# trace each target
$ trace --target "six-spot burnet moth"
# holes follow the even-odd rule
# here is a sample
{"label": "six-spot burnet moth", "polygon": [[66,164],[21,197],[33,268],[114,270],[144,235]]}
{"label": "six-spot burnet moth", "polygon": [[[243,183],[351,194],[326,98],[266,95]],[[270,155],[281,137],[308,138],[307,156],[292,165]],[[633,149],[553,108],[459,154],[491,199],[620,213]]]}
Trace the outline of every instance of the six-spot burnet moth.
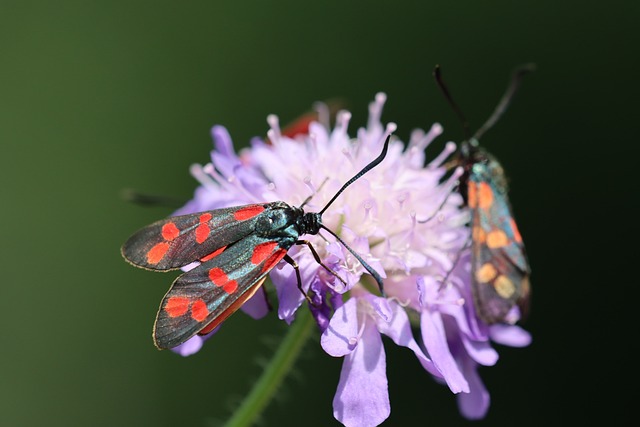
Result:
{"label": "six-spot burnet moth", "polygon": [[248,300],[261,286],[269,272],[283,259],[294,267],[300,291],[304,293],[297,263],[286,253],[294,245],[307,245],[318,263],[337,278],[343,280],[322,262],[310,242],[299,238],[306,234],[316,235],[323,229],[337,239],[362,265],[378,284],[380,290],[384,295],[382,277],[337,235],[322,224],[322,215],[347,187],[382,161],[386,155],[391,135],[385,141],[381,154],[342,186],[320,212],[304,212],[303,208],[309,198],[298,208],[281,201],[232,207],[167,218],[143,228],[128,239],[121,249],[123,257],[134,266],[157,271],[173,270],[200,261],[198,266],[180,275],[174,282],[162,301],[155,322],[153,336],[155,345],[160,349],[174,348],[197,334],[203,335],[211,332]]}
{"label": "six-spot burnet moth", "polygon": [[514,321],[509,314],[517,304],[524,316],[527,312],[530,293],[530,286],[529,282],[530,270],[521,236],[514,220],[508,197],[508,186],[503,169],[497,159],[481,147],[478,142],[481,136],[496,123],[509,105],[519,86],[523,76],[534,69],[534,65],[528,64],[518,68],[514,71],[508,88],[491,116],[473,136],[469,137],[468,123],[450,94],[440,75],[440,68],[436,66],[434,76],[441,90],[463,124],[466,139],[460,143],[457,158],[454,163],[464,169],[459,184],[459,191],[471,212],[471,272],[472,294],[476,310],[480,318],[489,324]]}

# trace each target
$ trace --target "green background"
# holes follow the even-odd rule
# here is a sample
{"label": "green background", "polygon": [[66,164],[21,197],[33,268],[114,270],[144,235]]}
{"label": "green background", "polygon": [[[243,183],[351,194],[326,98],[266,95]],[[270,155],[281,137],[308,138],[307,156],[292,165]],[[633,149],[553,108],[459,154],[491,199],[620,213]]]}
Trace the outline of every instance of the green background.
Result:
{"label": "green background", "polygon": [[[483,425],[538,425],[550,422],[623,422],[631,411],[631,394],[622,392],[621,385],[634,386],[630,363],[637,330],[627,332],[636,301],[629,297],[639,277],[622,271],[632,266],[638,210],[628,200],[637,196],[637,187],[627,188],[638,151],[638,2],[630,1],[457,1],[369,2],[109,1],[0,1],[0,142],[2,281],[0,285],[0,425],[5,426],[206,426],[224,420],[261,371],[259,361],[267,358],[286,328],[274,315],[258,323],[243,315],[234,316],[200,354],[185,359],[153,348],[150,333],[157,305],[175,275],[154,274],[129,267],[120,257],[119,246],[136,229],[172,212],[167,208],[141,208],[119,198],[123,187],[188,199],[197,184],[187,171],[190,163],[208,161],[210,126],[225,124],[238,147],[266,131],[266,114],[275,113],[286,123],[319,100],[342,96],[353,113],[352,131],[366,120],[366,106],[378,90],[389,94],[383,120],[399,123],[398,135],[406,141],[411,129],[441,122],[446,131],[437,144],[462,138],[460,126],[433,82],[430,72],[438,62],[459,104],[475,129],[487,118],[504,89],[510,70],[519,63],[535,61],[539,71],[527,78],[510,111],[482,141],[502,162],[511,178],[511,198],[533,267],[533,312],[526,325],[535,341],[526,349],[501,348],[498,366],[480,371],[492,395],[492,407]],[[262,420],[266,426],[336,425],[330,409],[341,366],[313,341]],[[432,381],[409,352],[386,345],[392,412],[386,425],[465,425],[448,390]]]}

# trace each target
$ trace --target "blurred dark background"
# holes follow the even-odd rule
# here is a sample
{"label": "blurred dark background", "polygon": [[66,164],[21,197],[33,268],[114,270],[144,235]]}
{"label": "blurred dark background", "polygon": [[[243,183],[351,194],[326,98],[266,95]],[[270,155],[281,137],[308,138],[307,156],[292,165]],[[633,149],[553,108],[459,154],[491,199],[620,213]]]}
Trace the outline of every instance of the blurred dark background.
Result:
{"label": "blurred dark background", "polygon": [[[502,93],[514,65],[535,61],[539,71],[527,77],[517,98],[501,122],[483,138],[483,144],[501,160],[511,180],[511,199],[533,265],[533,312],[525,326],[534,335],[533,345],[523,349],[501,348],[498,366],[480,371],[493,398],[488,417],[475,425],[538,425],[550,422],[627,424],[633,395],[621,387],[636,387],[631,361],[637,336],[632,315],[637,274],[628,273],[637,254],[637,188],[630,176],[638,153],[638,1],[464,1],[243,2],[219,1],[170,2],[0,1],[0,143],[2,270],[0,290],[0,426],[90,426],[208,426],[225,419],[261,371],[258,360],[268,358],[286,327],[272,315],[258,323],[239,313],[200,353],[187,359],[154,349],[150,336],[155,310],[175,274],[153,274],[129,267],[120,257],[119,247],[134,230],[172,212],[170,208],[144,208],[124,202],[119,193],[125,188],[189,199],[197,183],[188,173],[190,163],[208,161],[211,125],[225,124],[238,147],[266,131],[266,114],[277,113],[285,123],[319,100],[342,96],[353,114],[351,131],[365,124],[367,104],[379,90],[389,94],[383,120],[398,123],[398,135],[406,141],[412,129],[441,122],[445,129],[431,155],[448,140],[460,140],[462,129],[430,77],[433,66],[441,63],[446,81],[475,129],[488,117]],[[264,426],[335,425],[331,405],[341,366],[312,341],[293,374],[264,414]],[[392,412],[386,425],[470,425],[458,414],[454,397],[425,374],[409,351],[386,345]]]}

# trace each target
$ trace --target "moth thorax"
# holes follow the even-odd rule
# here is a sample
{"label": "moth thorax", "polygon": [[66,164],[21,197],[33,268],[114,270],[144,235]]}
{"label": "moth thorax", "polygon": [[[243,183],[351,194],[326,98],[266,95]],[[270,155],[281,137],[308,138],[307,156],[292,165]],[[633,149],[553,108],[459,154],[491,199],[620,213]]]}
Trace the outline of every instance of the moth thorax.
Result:
{"label": "moth thorax", "polygon": [[298,227],[301,234],[310,234],[314,235],[319,233],[320,227],[322,223],[322,216],[318,213],[306,213],[301,216],[297,222]]}

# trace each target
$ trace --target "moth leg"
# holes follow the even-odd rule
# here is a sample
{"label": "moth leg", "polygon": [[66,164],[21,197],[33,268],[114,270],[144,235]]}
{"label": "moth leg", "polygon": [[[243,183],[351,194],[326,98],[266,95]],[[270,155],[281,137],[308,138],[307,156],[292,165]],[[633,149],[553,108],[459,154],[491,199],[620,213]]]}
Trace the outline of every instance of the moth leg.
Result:
{"label": "moth leg", "polygon": [[288,255],[284,255],[284,260],[291,265],[294,269],[296,275],[297,281],[297,286],[300,291],[310,304],[316,306],[316,305],[303,289],[302,286],[301,278],[299,270],[299,266],[295,260]]}
{"label": "moth leg", "polygon": [[322,266],[326,270],[339,280],[346,288],[347,284],[334,270],[331,269],[322,262],[317,252],[313,246],[310,241],[304,240],[299,240],[295,242],[298,245],[304,245],[308,246],[316,262]]}

